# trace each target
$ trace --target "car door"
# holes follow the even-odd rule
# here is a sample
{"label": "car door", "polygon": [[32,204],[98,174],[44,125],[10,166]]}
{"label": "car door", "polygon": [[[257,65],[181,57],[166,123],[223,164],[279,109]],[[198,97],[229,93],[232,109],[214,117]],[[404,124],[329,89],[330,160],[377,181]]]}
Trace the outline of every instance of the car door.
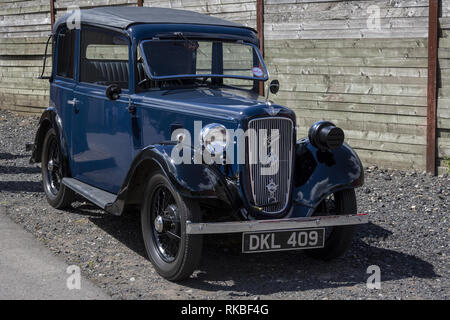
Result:
{"label": "car door", "polygon": [[[74,91],[76,108],[72,126],[72,157],[74,165],[73,176],[77,179],[91,185],[113,193],[118,193],[127,173],[132,160],[133,144],[131,133],[131,116],[128,110],[129,66],[129,46],[128,39],[119,33],[92,27],[82,27],[80,35],[79,81]],[[107,85],[116,84],[122,88],[122,97],[114,101],[108,99],[105,94]]]}
{"label": "car door", "polygon": [[71,130],[73,111],[72,107],[70,103],[74,98],[74,88],[76,87],[74,62],[76,54],[76,29],[71,30],[64,27],[60,29],[59,28],[56,39],[56,51],[54,64],[55,68],[53,77],[54,77],[50,87],[50,95],[51,103],[56,109],[62,123],[63,131],[67,143],[70,143],[71,139]]}

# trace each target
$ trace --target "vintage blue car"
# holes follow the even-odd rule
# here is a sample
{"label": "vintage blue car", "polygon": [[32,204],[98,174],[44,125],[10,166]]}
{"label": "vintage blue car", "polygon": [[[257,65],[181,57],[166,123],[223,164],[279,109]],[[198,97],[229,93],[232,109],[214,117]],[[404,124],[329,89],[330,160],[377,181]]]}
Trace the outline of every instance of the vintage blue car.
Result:
{"label": "vintage blue car", "polygon": [[344,132],[329,121],[321,121],[313,125],[307,138],[296,141],[296,116],[293,111],[269,101],[269,93],[276,94],[279,88],[278,80],[271,81],[266,98],[259,96],[260,84],[270,79],[260,51],[256,31],[241,25],[193,12],[161,8],[109,7],[84,10],[67,14],[56,22],[49,40],[53,45],[52,72],[50,78],[50,106],[42,115],[33,146],[32,162],[41,163],[44,192],[50,205],[59,209],[69,206],[78,194],[111,214],[121,215],[132,210],[140,210],[143,239],[149,258],[160,275],[174,282],[189,277],[196,268],[201,257],[204,234],[242,233],[242,252],[247,253],[306,249],[311,256],[326,260],[342,255],[350,246],[356,225],[368,222],[367,216],[358,213],[354,189],[364,184],[363,167],[357,155],[344,141]]}

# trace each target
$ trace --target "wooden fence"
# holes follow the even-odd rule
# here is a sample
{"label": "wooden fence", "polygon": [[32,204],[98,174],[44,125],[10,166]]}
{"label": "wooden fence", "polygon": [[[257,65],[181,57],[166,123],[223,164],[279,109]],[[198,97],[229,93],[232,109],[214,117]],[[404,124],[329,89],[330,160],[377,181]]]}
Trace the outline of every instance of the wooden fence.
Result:
{"label": "wooden fence", "polygon": [[[258,18],[264,22],[264,51],[271,78],[278,78],[281,83],[281,90],[275,101],[293,108],[297,112],[299,137],[304,136],[310,125],[319,120],[328,119],[345,129],[348,142],[357,149],[365,165],[376,165],[383,167],[425,170],[426,164],[429,0],[378,0],[356,1],[321,0],[267,0],[263,1],[225,0],[100,0],[96,1],[84,0],[75,3],[82,8],[110,5],[128,5],[161,6],[191,10],[238,22],[257,28],[259,2],[264,14]],[[51,30],[50,0],[0,1],[0,107],[23,113],[40,113],[48,103],[48,82],[32,78],[39,74],[46,37]],[[445,159],[450,157],[450,40],[450,0],[441,0],[439,55],[437,164],[440,174],[446,171]],[[55,18],[61,16],[74,1],[54,0]]]}
{"label": "wooden fence", "polygon": [[450,0],[443,0],[441,6],[440,29],[439,48],[439,57],[438,90],[437,117],[437,157],[439,173],[444,173],[449,165],[450,153]]}
{"label": "wooden fence", "polygon": [[[272,76],[280,79],[282,90],[277,101],[296,109],[298,118],[299,135],[304,136],[311,125],[319,119],[329,119],[344,129],[349,143],[357,149],[365,164],[374,164],[384,167],[407,168],[425,168],[427,110],[427,62],[428,0],[406,1],[310,1],[268,0],[265,4],[265,57]],[[375,19],[379,11],[380,19]]]}

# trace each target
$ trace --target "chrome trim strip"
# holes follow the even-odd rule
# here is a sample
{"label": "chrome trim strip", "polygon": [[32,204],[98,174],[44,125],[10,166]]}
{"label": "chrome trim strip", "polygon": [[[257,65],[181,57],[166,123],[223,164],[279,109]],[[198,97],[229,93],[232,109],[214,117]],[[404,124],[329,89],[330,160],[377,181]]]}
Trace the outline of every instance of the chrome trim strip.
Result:
{"label": "chrome trim strip", "polygon": [[341,215],[337,216],[322,216],[303,218],[299,218],[275,220],[265,220],[243,221],[232,222],[210,223],[193,223],[189,221],[186,222],[186,234],[223,234],[232,233],[253,232],[266,231],[289,230],[309,228],[315,228],[335,226],[344,226],[366,224],[370,221],[369,220],[367,215]]}

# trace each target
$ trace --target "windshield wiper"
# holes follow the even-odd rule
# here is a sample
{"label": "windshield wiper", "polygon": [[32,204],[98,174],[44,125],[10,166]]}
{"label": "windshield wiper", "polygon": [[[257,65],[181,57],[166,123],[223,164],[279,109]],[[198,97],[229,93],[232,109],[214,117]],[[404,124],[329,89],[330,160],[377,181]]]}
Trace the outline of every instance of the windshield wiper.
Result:
{"label": "windshield wiper", "polygon": [[188,48],[193,50],[198,51],[203,55],[206,57],[208,57],[199,47],[199,46],[198,42],[196,42],[185,37],[183,33],[181,32],[176,32],[175,35],[180,38],[186,41],[189,45],[189,47]]}

